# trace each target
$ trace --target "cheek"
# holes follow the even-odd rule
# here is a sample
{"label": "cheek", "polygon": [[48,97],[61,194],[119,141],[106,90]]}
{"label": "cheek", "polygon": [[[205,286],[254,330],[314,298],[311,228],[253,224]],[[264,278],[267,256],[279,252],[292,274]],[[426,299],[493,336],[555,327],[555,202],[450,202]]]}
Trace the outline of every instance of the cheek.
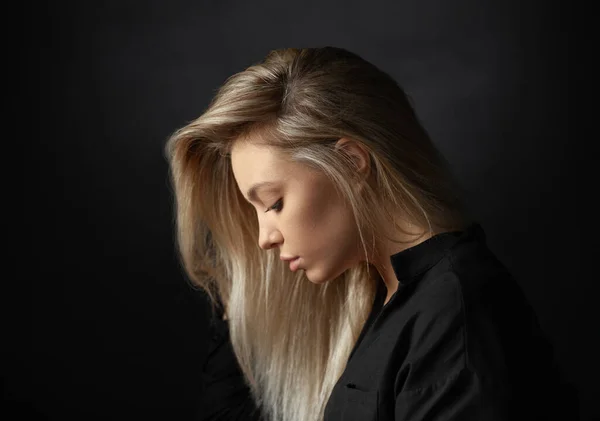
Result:
{"label": "cheek", "polygon": [[297,200],[286,202],[289,209],[285,217],[285,224],[287,236],[293,242],[301,242],[305,248],[309,244],[311,239],[316,240],[325,234],[324,229],[328,224],[330,219],[327,213],[327,209],[319,199],[320,198],[310,194],[298,195]]}
{"label": "cheek", "polygon": [[[358,263],[357,251],[360,243],[353,216],[348,208],[340,206],[333,206],[325,209],[320,209],[316,212],[311,212],[310,218],[305,221],[306,230],[303,236],[305,249],[314,264],[315,271],[319,270],[323,272],[321,276],[332,277],[337,276],[350,267]],[[308,270],[311,267],[307,262]]]}
{"label": "cheek", "polygon": [[357,233],[353,216],[351,210],[337,194],[334,188],[312,183],[308,183],[287,202],[290,211],[286,214],[284,239],[288,242],[289,252],[305,256],[308,273],[312,273],[311,268],[316,272],[320,271],[329,273],[336,272],[343,266],[350,267],[355,258]]}
{"label": "cheek", "polygon": [[340,239],[340,235],[344,230],[346,224],[343,220],[342,215],[333,208],[322,203],[317,202],[311,206],[304,209],[298,221],[300,222],[296,228],[301,231],[302,238],[304,243],[318,249],[326,245],[335,246],[335,242]]}

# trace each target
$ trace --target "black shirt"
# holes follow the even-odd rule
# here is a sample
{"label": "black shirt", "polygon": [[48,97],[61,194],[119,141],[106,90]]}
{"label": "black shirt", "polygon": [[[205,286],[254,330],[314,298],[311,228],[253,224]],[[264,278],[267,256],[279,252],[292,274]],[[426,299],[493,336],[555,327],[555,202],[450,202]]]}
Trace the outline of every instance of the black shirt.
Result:
{"label": "black shirt", "polygon": [[[387,289],[380,283],[371,313],[351,353],[345,370],[333,390],[325,410],[324,421],[392,421],[483,420],[487,421],[532,420],[579,420],[577,391],[563,380],[561,370],[556,366],[552,346],[540,327],[534,312],[516,281],[487,246],[484,230],[474,222],[463,231],[441,233],[417,245],[390,256],[399,284],[398,289],[384,306]],[[226,322],[217,321],[206,371],[207,388],[203,398],[200,420],[259,420],[259,415],[251,400],[229,344]]]}

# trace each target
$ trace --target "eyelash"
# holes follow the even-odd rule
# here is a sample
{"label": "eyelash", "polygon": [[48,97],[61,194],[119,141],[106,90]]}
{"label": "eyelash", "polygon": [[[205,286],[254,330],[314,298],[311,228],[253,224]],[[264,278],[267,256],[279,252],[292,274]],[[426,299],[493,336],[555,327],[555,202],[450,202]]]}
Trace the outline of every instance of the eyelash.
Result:
{"label": "eyelash", "polygon": [[279,199],[279,200],[265,211],[265,213],[271,211],[269,210],[274,210],[277,212],[281,211],[282,205],[282,199]]}

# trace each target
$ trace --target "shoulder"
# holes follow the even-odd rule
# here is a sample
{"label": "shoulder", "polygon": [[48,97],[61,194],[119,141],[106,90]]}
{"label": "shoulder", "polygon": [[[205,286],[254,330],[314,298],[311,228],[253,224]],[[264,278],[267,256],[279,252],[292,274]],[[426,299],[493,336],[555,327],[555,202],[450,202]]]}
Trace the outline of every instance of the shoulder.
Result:
{"label": "shoulder", "polygon": [[434,337],[438,335],[443,335],[450,330],[457,332],[465,323],[462,285],[455,273],[449,271],[431,278],[424,280],[423,284],[414,294],[407,306],[412,310],[412,324],[413,334],[419,337]]}
{"label": "shoulder", "polygon": [[400,290],[399,294],[405,293],[407,298],[397,297],[401,303],[398,313],[401,317],[403,325],[395,347],[398,351],[403,343],[408,344],[406,352],[396,353],[396,357],[400,359],[395,382],[395,391],[417,390],[461,372],[467,365],[467,349],[466,322],[461,283],[456,274],[450,271],[445,271],[434,276],[429,275],[420,280],[414,291],[407,289]]}
{"label": "shoulder", "polygon": [[[409,287],[406,292],[412,295],[404,302],[411,342],[403,366],[404,370],[410,369],[413,374],[422,374],[413,378],[424,384],[438,381],[465,370],[478,372],[503,369],[500,365],[504,360],[501,353],[505,351],[510,336],[505,333],[513,328],[506,325],[507,317],[515,323],[517,317],[532,317],[531,313],[518,305],[524,299],[512,277],[493,255],[479,248],[467,247],[449,251],[442,261],[422,277],[411,293]],[[517,306],[519,316],[510,314]]]}
{"label": "shoulder", "polygon": [[402,405],[439,393],[441,397],[444,390],[469,391],[469,400],[480,407],[482,412],[488,409],[495,411],[513,410],[512,403],[517,407],[534,411],[542,405],[546,396],[565,396],[565,408],[576,408],[576,393],[560,383],[561,373],[556,364],[553,344],[541,327],[536,313],[517,281],[492,253],[480,248],[462,249],[450,253],[421,280],[405,303],[410,312],[407,316],[410,344],[405,357],[397,354],[399,358],[394,387],[397,397],[402,397]]}
{"label": "shoulder", "polygon": [[428,335],[443,334],[444,329],[457,332],[461,329],[469,332],[463,332],[465,344],[487,329],[493,328],[506,329],[516,328],[519,320],[536,320],[535,313],[519,284],[506,267],[483,242],[465,242],[447,251],[443,259],[420,280],[411,299],[415,313],[415,322],[425,328],[430,325],[436,325],[437,329],[423,329],[422,333]]}
{"label": "shoulder", "polygon": [[552,347],[538,321],[537,315],[517,281],[501,262],[487,248],[480,245],[469,245],[450,251],[440,264],[421,279],[410,300],[413,346],[409,350],[407,361],[431,360],[430,368],[437,373],[451,374],[466,368],[481,375],[493,373],[495,378],[501,379],[512,371],[521,369],[518,362],[530,358],[527,364],[535,365],[543,362],[548,366],[552,357]]}

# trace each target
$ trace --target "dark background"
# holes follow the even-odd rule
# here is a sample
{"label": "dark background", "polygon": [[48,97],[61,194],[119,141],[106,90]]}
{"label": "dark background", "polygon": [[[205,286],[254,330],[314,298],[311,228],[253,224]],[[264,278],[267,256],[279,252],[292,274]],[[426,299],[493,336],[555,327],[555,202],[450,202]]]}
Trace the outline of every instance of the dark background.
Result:
{"label": "dark background", "polygon": [[464,185],[470,205],[486,232],[488,243],[518,279],[555,346],[557,359],[567,378],[580,390],[582,416],[600,415],[593,398],[599,396],[597,327],[591,321],[597,318],[595,280],[587,274],[593,258],[584,254],[583,240],[589,233],[579,197],[581,144],[569,128],[569,10],[558,1],[419,1],[355,2],[129,1],[39,3],[29,11],[33,85],[32,104],[39,105],[26,127],[37,124],[40,129],[20,138],[28,147],[26,173],[33,180],[24,191],[33,204],[27,228],[34,234],[24,242],[28,258],[20,273],[26,300],[8,320],[3,375],[4,408],[13,413],[8,419],[64,419],[96,420],[191,419],[199,391],[199,374],[205,355],[207,308],[200,294],[191,290],[175,256],[172,196],[162,147],[171,132],[200,114],[224,78],[261,59],[272,48],[335,45],[355,51],[395,77],[413,98],[417,112]]}

